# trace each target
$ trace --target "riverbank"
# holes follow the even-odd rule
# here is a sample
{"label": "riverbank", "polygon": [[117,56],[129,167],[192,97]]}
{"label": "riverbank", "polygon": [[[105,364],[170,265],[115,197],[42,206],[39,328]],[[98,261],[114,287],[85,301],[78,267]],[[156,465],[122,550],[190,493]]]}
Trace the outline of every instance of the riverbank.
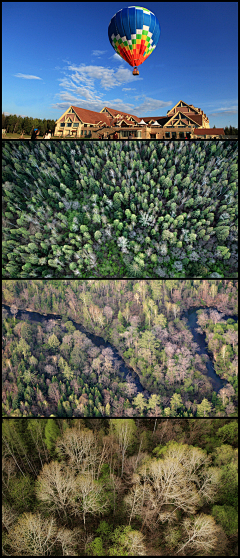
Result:
{"label": "riverbank", "polygon": [[[132,368],[129,364],[124,361],[122,352],[117,348],[104,336],[100,336],[87,330],[83,325],[77,322],[68,316],[64,316],[54,313],[39,313],[29,307],[25,309],[18,308],[16,316],[17,319],[23,319],[23,314],[29,314],[28,319],[35,321],[52,320],[50,319],[61,320],[66,319],[72,322],[75,328],[83,333],[98,347],[102,346],[105,348],[110,347],[114,354],[114,358],[121,359],[121,364],[119,368],[119,372],[125,378],[129,376],[137,388],[137,393],[143,393],[144,396],[148,398],[150,394],[147,389],[144,388],[139,378],[137,371]],[[213,355],[208,349],[206,341],[206,335],[197,331],[198,327],[197,320],[197,311],[201,309],[205,309],[220,310],[214,307],[195,306],[183,312],[180,318],[186,318],[188,327],[192,333],[194,342],[196,342],[198,346],[197,352],[201,355],[205,355],[208,357],[206,362],[207,376],[211,382],[213,391],[217,393],[227,384],[227,381],[221,378],[215,371],[213,361]],[[233,318],[236,322],[238,317],[231,315],[224,315],[223,319]],[[11,314],[10,306],[3,304],[1,305]]]}
{"label": "riverbank", "polygon": [[[111,348],[114,354],[114,359],[121,359],[121,364],[119,368],[119,371],[126,381],[126,377],[129,376],[134,384],[135,384],[137,389],[137,393],[143,393],[144,397],[149,397],[149,392],[143,387],[137,374],[132,368],[126,365],[121,354],[110,342],[106,340],[102,337],[88,331],[86,329],[83,325],[76,322],[73,319],[66,316],[66,318],[55,313],[48,314],[42,313],[37,312],[28,308],[24,309],[19,308],[15,318],[22,320],[24,315],[28,314],[29,321],[38,322],[48,321],[53,319],[57,320],[61,320],[66,319],[72,322],[75,328],[83,333],[98,347]],[[2,303],[2,307],[6,310],[12,315],[10,310],[10,306]]]}

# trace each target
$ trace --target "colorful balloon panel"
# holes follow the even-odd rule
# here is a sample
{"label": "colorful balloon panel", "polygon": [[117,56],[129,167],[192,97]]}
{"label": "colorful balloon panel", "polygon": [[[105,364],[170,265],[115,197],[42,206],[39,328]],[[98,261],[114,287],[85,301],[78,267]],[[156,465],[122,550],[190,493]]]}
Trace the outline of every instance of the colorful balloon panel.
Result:
{"label": "colorful balloon panel", "polygon": [[160,25],[157,18],[152,12],[145,8],[137,6],[132,6],[118,11],[112,18],[109,25],[108,30],[109,41],[117,53],[127,62],[132,66],[138,66],[144,62],[156,47],[160,36]]}

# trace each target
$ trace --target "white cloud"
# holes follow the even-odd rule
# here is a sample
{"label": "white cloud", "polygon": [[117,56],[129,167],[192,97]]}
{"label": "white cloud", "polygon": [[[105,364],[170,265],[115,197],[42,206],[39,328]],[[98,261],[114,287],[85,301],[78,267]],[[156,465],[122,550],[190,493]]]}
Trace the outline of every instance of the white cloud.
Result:
{"label": "white cloud", "polygon": [[[64,77],[59,80],[62,91],[54,96],[60,100],[52,107],[61,110],[68,108],[72,104],[84,108],[98,112],[105,106],[118,109],[137,116],[147,116],[149,113],[158,116],[165,115],[166,111],[165,107],[169,107],[173,105],[172,101],[165,102],[161,100],[150,98],[140,94],[137,96],[129,95],[129,101],[118,98],[111,99],[103,90],[108,91],[119,86],[123,91],[136,91],[138,87],[121,87],[126,84],[133,81],[136,85],[136,77],[132,75],[131,69],[127,68],[122,64],[115,69],[98,65],[88,65],[82,64],[78,65],[72,64],[64,69]],[[144,78],[137,77],[138,82]]]}
{"label": "white cloud", "polygon": [[173,105],[173,101],[169,101],[165,102],[160,100],[145,97],[143,102],[135,108],[135,114],[137,115],[146,116],[148,112],[153,113],[154,111],[155,116],[165,116],[166,114],[166,110],[160,110]]}
{"label": "white cloud", "polygon": [[106,90],[137,79],[132,75],[132,71],[122,66],[116,70],[108,68],[101,66],[93,66],[95,65],[86,66],[83,64],[79,66],[72,65],[68,67],[68,70],[74,72],[74,73],[69,76],[74,83],[84,84],[88,87],[93,89],[94,87],[95,80],[99,81],[102,88]]}
{"label": "white cloud", "polygon": [[231,115],[238,114],[238,110],[234,109],[228,109],[230,110],[222,109],[216,109],[216,112],[215,112],[208,114],[208,117],[219,116]]}
{"label": "white cloud", "polygon": [[94,50],[93,49],[92,54],[93,56],[97,56],[99,57],[107,52],[108,51]]}
{"label": "white cloud", "polygon": [[35,76],[31,75],[27,75],[19,73],[17,74],[15,74],[14,77],[16,77],[26,79],[33,79],[42,80],[42,78]]}
{"label": "white cloud", "polygon": [[110,58],[110,59],[115,61],[122,62],[123,59],[122,58],[116,51]]}

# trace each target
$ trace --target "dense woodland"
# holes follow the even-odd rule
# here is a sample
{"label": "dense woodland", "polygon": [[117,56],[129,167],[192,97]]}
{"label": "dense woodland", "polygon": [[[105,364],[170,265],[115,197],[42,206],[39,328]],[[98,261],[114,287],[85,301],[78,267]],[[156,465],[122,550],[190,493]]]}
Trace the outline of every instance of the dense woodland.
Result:
{"label": "dense woodland", "polygon": [[[14,416],[59,416],[63,417],[140,416],[177,416],[182,417],[237,416],[237,374],[238,370],[237,321],[237,280],[224,280],[88,280],[50,280],[3,280],[3,303],[9,306],[9,311],[3,309],[3,414]],[[184,314],[189,308],[197,307],[199,332],[205,333],[209,355],[200,353]],[[62,319],[50,319],[32,323],[25,314],[17,318],[18,309],[59,315]],[[224,381],[224,386],[216,393],[208,376],[207,361],[212,360],[216,373]],[[87,334],[77,330],[74,323],[83,325],[90,332],[110,342],[111,347],[103,348],[89,339]],[[132,373],[124,377],[119,369],[121,357]],[[142,393],[137,388],[135,378],[141,379]],[[115,357],[115,348],[120,358]]]}
{"label": "dense woodland", "polygon": [[238,454],[237,419],[45,419],[3,419],[3,450],[2,486],[3,492],[3,554],[13,556],[67,556],[193,556],[237,556],[237,503],[237,462]]}
{"label": "dense woodland", "polygon": [[110,142],[67,142],[47,141],[43,142],[5,141],[3,147],[3,277],[44,277],[159,277],[237,277],[237,167],[238,141],[221,141],[153,142],[140,141]]}

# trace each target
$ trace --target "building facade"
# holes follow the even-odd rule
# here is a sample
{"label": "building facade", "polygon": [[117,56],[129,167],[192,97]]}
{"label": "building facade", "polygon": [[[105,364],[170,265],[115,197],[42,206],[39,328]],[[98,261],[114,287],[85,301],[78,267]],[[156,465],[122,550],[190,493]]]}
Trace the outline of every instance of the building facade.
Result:
{"label": "building facade", "polygon": [[139,117],[113,109],[105,107],[99,113],[73,106],[69,107],[61,117],[56,122],[54,135],[60,137],[85,138],[100,139],[98,138],[121,139],[135,138],[142,139],[180,139],[219,138],[224,136],[224,130],[220,128],[210,128],[209,120],[202,110],[180,100],[172,109],[168,111],[166,116],[154,117]]}

